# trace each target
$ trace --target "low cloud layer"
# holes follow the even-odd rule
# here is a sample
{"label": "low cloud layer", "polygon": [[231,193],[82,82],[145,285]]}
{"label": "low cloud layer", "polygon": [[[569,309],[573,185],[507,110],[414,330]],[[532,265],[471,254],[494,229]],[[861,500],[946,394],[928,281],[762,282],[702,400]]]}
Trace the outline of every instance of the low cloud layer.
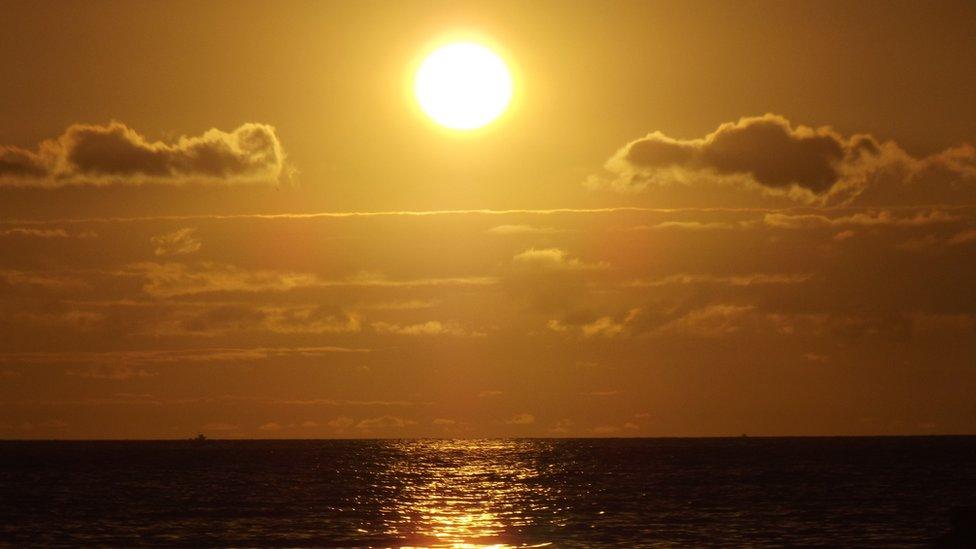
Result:
{"label": "low cloud layer", "polygon": [[112,122],[105,125],[73,124],[61,136],[43,142],[33,151],[16,147],[0,146],[0,185],[54,187],[76,184],[133,184],[150,183],[178,185],[195,182],[250,183],[278,181],[285,171],[285,155],[273,126],[248,122],[229,132],[211,129],[198,136],[181,137],[173,143],[153,142],[121,122]]}
{"label": "low cloud layer", "polygon": [[881,187],[881,192],[893,195],[920,194],[932,199],[958,195],[976,197],[976,149],[965,144],[925,158],[914,158],[892,142],[883,143],[871,135],[861,134],[846,137],[828,127],[795,126],[783,116],[767,114],[720,125],[715,131],[699,139],[675,139],[658,131],[624,145],[606,164],[610,178],[592,176],[587,185],[593,188],[607,188],[622,192],[640,192],[652,187],[679,184],[695,185],[707,182],[748,187],[767,195],[786,196],[801,202],[827,204],[850,203],[871,188]]}
{"label": "low cloud layer", "polygon": [[[787,207],[683,208],[441,212],[422,214],[155,217],[132,219],[13,221],[0,225],[0,410],[10,428],[0,436],[100,438],[185,437],[212,423],[238,427],[212,436],[309,437],[721,435],[743,431],[766,434],[787,432],[865,434],[923,431],[913,428],[862,427],[855,419],[875,416],[890,425],[901,419],[905,394],[921,394],[938,432],[973,432],[972,397],[976,351],[976,262],[976,207],[955,206],[810,208]],[[836,416],[824,417],[822,403],[829,400]]]}

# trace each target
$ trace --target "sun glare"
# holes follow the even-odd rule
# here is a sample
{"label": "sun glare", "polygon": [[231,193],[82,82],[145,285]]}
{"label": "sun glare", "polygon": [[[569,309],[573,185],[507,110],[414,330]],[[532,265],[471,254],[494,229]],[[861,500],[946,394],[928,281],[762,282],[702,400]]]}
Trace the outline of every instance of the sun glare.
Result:
{"label": "sun glare", "polygon": [[456,130],[472,130],[485,126],[500,116],[506,109],[511,101],[513,89],[512,80],[508,67],[500,57],[485,46],[471,42],[457,42],[440,47],[425,58],[416,74],[414,85],[414,92],[421,109],[438,124]]}

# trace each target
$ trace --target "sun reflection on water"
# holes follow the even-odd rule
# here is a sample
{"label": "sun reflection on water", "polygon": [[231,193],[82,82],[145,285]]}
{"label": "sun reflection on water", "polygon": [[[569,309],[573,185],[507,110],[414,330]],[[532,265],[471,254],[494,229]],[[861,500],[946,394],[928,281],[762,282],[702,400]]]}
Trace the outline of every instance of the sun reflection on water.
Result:
{"label": "sun reflection on water", "polygon": [[550,490],[538,481],[540,474],[538,461],[522,441],[425,440],[396,442],[396,457],[384,475],[387,482],[398,483],[399,495],[383,511],[385,534],[408,541],[402,547],[445,547],[462,548],[486,547],[500,548],[549,546],[549,542],[538,540],[526,544],[525,529],[531,527],[530,515],[549,512]]}

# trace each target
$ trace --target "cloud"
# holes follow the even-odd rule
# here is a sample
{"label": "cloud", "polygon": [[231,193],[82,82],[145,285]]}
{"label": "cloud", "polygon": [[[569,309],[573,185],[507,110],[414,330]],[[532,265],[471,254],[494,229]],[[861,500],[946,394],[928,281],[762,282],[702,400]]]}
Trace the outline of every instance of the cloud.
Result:
{"label": "cloud", "polygon": [[239,429],[239,426],[235,424],[224,422],[209,422],[201,426],[201,430],[206,431],[218,431],[222,432],[235,431]]}
{"label": "cloud", "polygon": [[953,223],[962,220],[961,216],[950,214],[938,209],[934,209],[904,216],[898,216],[889,210],[870,211],[854,213],[846,216],[830,217],[819,214],[804,214],[770,213],[765,214],[763,218],[763,224],[771,227],[789,229],[852,226],[886,226],[917,227],[935,224]]}
{"label": "cloud", "polygon": [[949,243],[954,245],[970,243],[976,241],[976,229],[968,229],[960,232],[954,235],[949,239]]}
{"label": "cloud", "polygon": [[546,248],[542,249],[530,248],[514,256],[505,274],[504,281],[506,287],[512,294],[527,299],[533,307],[545,312],[564,309],[574,301],[580,299],[587,282],[587,274],[604,273],[609,270],[610,264],[603,262],[589,263],[571,256],[564,250],[557,248]]}
{"label": "cloud", "polygon": [[[104,307],[116,323],[124,317],[131,325],[128,332],[154,336],[187,336],[210,337],[249,332],[265,332],[271,334],[314,334],[359,332],[362,327],[362,315],[334,305],[265,305],[244,301],[214,302],[206,301],[156,301],[115,304],[109,303]],[[123,312],[130,307],[133,311]]]}
{"label": "cloud", "polygon": [[21,322],[35,326],[50,328],[69,328],[84,331],[92,331],[102,326],[106,315],[97,312],[78,310],[68,310],[56,312],[37,312],[31,311],[19,313],[12,316]]}
{"label": "cloud", "polygon": [[604,269],[608,268],[607,263],[585,263],[575,258],[571,258],[564,250],[557,248],[551,248],[541,249],[531,248],[518,254],[513,257],[513,263],[519,265],[534,266],[548,269],[567,270],[581,270]]}
{"label": "cloud", "polygon": [[660,327],[657,333],[662,335],[667,334],[676,334],[706,337],[718,337],[738,332],[743,329],[749,321],[753,321],[756,311],[756,307],[750,305],[717,304],[694,310],[675,320]]}
{"label": "cloud", "polygon": [[282,423],[275,421],[269,421],[262,424],[257,427],[257,430],[267,433],[274,433],[282,431],[291,431],[293,432],[298,429],[311,429],[316,428],[320,425],[315,421],[307,420],[300,423]]}
{"label": "cloud", "polygon": [[171,232],[151,237],[151,242],[155,247],[154,252],[156,256],[166,256],[183,255],[199,251],[202,245],[201,240],[195,236],[196,228],[182,228]]}
{"label": "cloud", "polygon": [[755,332],[775,329],[774,321],[759,312],[756,306],[720,303],[716,304],[702,304],[700,298],[686,300],[676,305],[650,304],[644,307],[632,308],[616,315],[598,315],[588,311],[578,311],[567,315],[562,319],[550,320],[548,326],[551,331],[573,334],[588,338],[602,337],[611,338],[691,336],[696,337],[716,338],[741,332],[750,328]]}
{"label": "cloud", "polygon": [[130,265],[129,269],[135,273],[145,276],[148,280],[143,289],[149,294],[155,297],[169,297],[223,291],[255,292],[268,291],[286,291],[294,288],[320,285],[320,280],[313,274],[263,270],[248,270],[231,265],[206,262],[193,266],[177,263],[161,263],[146,262]]}
{"label": "cloud", "polygon": [[373,302],[361,303],[356,306],[357,309],[362,310],[394,311],[401,310],[409,310],[426,309],[431,308],[440,303],[436,300],[431,300],[409,299],[411,300],[395,301]]}
{"label": "cloud", "polygon": [[679,221],[666,221],[651,225],[640,225],[632,227],[626,230],[633,231],[641,231],[661,229],[680,229],[697,231],[704,230],[724,230],[736,228],[738,225],[730,223],[720,222]]}
{"label": "cloud", "polygon": [[625,286],[638,288],[647,287],[660,287],[674,285],[706,284],[725,285],[736,287],[744,287],[760,285],[781,284],[800,284],[813,278],[813,274],[799,274],[754,273],[742,275],[722,276],[703,274],[688,274],[681,273],[654,279],[641,279],[633,280],[624,284]]}
{"label": "cloud", "polygon": [[120,363],[132,366],[143,365],[214,362],[219,361],[239,362],[264,360],[275,357],[313,357],[326,356],[336,353],[356,353],[369,352],[365,349],[328,346],[320,347],[274,347],[228,348],[221,347],[180,349],[160,349],[121,351],[83,352],[22,352],[0,353],[0,364],[56,364],[60,363],[77,364],[115,364]]}
{"label": "cloud", "polygon": [[323,398],[305,399],[268,399],[260,397],[249,397],[245,398],[239,398],[236,400],[262,401],[277,404],[300,406],[354,406],[377,407],[411,407],[427,403],[419,403],[414,401],[400,400],[354,400]]}
{"label": "cloud", "polygon": [[0,269],[0,283],[11,286],[23,286],[44,288],[48,290],[69,291],[76,291],[86,287],[85,282],[79,278],[54,274],[12,270],[4,270]]}
{"label": "cloud", "polygon": [[966,337],[971,337],[976,331],[976,314],[944,314],[920,313],[909,314],[913,332],[945,335],[950,334],[957,334]]}
{"label": "cloud", "polygon": [[865,156],[873,157],[880,153],[880,145],[870,136],[856,136],[848,140],[827,128],[792,127],[789,121],[779,116],[768,114],[761,117],[743,118],[735,123],[726,123],[702,139],[682,140],[669,137],[658,131],[625,145],[608,163],[608,169],[631,176],[629,186],[647,185],[655,175],[655,171],[679,168],[712,172],[719,175],[747,175],[758,184],[771,189],[788,189],[795,186],[818,195],[826,192],[841,179],[844,162],[856,162]]}
{"label": "cloud", "polygon": [[114,364],[116,365],[98,366],[93,366],[79,370],[68,370],[66,375],[77,377],[92,379],[119,380],[142,379],[156,377],[159,373],[151,372],[125,364]]}
{"label": "cloud", "polygon": [[115,393],[110,397],[75,398],[67,399],[28,399],[0,401],[0,406],[10,404],[39,404],[49,406],[104,406],[108,405],[175,406],[221,403],[232,406],[257,405],[308,407],[348,407],[352,406],[372,408],[381,407],[410,407],[429,403],[409,401],[355,400],[325,398],[303,399],[294,399],[272,398],[262,396],[234,395],[228,394],[211,396],[163,398],[147,393]]}
{"label": "cloud", "polygon": [[521,425],[527,425],[535,423],[536,418],[533,414],[522,412],[524,413],[519,413],[512,416],[505,421],[506,424]]}
{"label": "cloud", "polygon": [[14,147],[0,147],[0,185],[54,187],[75,184],[91,184],[100,185],[114,183],[131,184],[152,183],[177,185],[193,182],[244,183],[277,182],[285,170],[285,155],[273,126],[248,122],[229,132],[211,129],[198,136],[180,138],[174,143],[153,142],[122,123],[114,121],[104,125],[73,124],[59,137],[42,142],[35,151]]}
{"label": "cloud", "polygon": [[371,325],[378,333],[413,336],[436,335],[467,336],[483,336],[486,334],[479,332],[471,332],[452,322],[445,323],[435,320],[409,325],[401,325],[382,322],[376,322]]}
{"label": "cloud", "polygon": [[8,229],[0,230],[0,237],[13,237],[36,238],[54,239],[63,238],[91,238],[97,236],[95,232],[85,231],[77,233],[70,233],[62,228],[55,228],[49,229],[25,227],[14,227]]}
{"label": "cloud", "polygon": [[551,227],[543,227],[524,224],[509,224],[505,225],[500,225],[490,228],[486,232],[490,234],[503,235],[543,235],[560,233],[565,231]]}
{"label": "cloud", "polygon": [[[785,117],[772,114],[721,124],[714,132],[697,139],[675,139],[658,131],[626,144],[604,165],[611,178],[592,176],[586,183],[591,188],[607,188],[622,192],[642,192],[652,186],[667,186],[673,184],[697,184],[708,181],[751,187],[765,194],[785,196],[808,203],[848,203],[871,186],[925,185],[941,177],[976,179],[976,149],[967,145],[953,148],[925,158],[914,158],[892,142],[882,143],[870,135],[859,134],[846,137],[828,127],[793,126]],[[969,197],[973,196],[976,185],[969,185]],[[958,185],[957,180],[945,184]]]}
{"label": "cloud", "polygon": [[235,332],[256,331],[266,331],[278,334],[314,334],[359,332],[362,325],[360,315],[334,307],[322,305],[303,305],[286,307],[228,303],[204,307],[194,306],[188,311],[176,309],[171,318],[155,322],[148,332],[154,335],[191,335],[211,337]]}
{"label": "cloud", "polygon": [[933,234],[928,234],[921,236],[914,236],[895,246],[899,249],[912,252],[945,252],[949,247],[965,245],[976,241],[976,229],[964,229],[949,236],[940,236]]}
{"label": "cloud", "polygon": [[320,282],[322,286],[357,287],[386,287],[390,288],[401,287],[407,288],[416,287],[468,286],[491,286],[498,282],[495,278],[474,276],[468,277],[454,277],[407,279],[398,280],[390,279],[378,273],[363,271],[342,280],[329,280]]}
{"label": "cloud", "polygon": [[379,417],[364,419],[359,421],[355,426],[355,429],[366,432],[371,432],[377,429],[401,429],[408,426],[417,424],[415,421],[391,415],[385,415]]}
{"label": "cloud", "polygon": [[608,337],[615,337],[624,332],[629,326],[642,312],[638,307],[627,312],[625,316],[619,320],[609,316],[602,316],[589,321],[578,322],[586,316],[570,315],[570,321],[550,320],[548,326],[552,331],[563,332],[578,329],[584,337],[593,337],[597,336]]}
{"label": "cloud", "polygon": [[621,425],[603,425],[592,428],[591,433],[598,435],[610,435],[628,431],[635,431],[639,429],[639,425],[632,422],[626,422]]}
{"label": "cloud", "polygon": [[[608,208],[565,208],[543,209],[458,209],[436,210],[390,210],[368,211],[327,211],[308,213],[261,213],[227,214],[155,215],[128,217],[103,217],[87,220],[105,223],[122,223],[156,221],[183,221],[187,222],[208,221],[253,220],[317,220],[363,218],[429,218],[467,216],[478,217],[507,217],[515,215],[540,216],[552,216],[564,214],[590,214],[603,215],[617,213],[667,213],[675,210],[671,208],[652,208],[625,206]],[[32,224],[72,223],[86,220],[71,217],[58,219],[32,220]],[[701,209],[693,208],[696,212]]]}
{"label": "cloud", "polygon": [[44,229],[22,228],[12,228],[0,231],[0,236],[18,236],[44,238],[68,238],[69,234],[63,229]]}
{"label": "cloud", "polygon": [[266,308],[261,310],[266,314],[263,325],[272,332],[286,334],[312,334],[357,332],[361,330],[362,323],[359,315],[330,307],[313,305],[300,307],[284,308]]}
{"label": "cloud", "polygon": [[469,423],[450,418],[437,417],[431,421],[431,425],[433,426],[443,433],[452,433],[458,435],[472,431],[472,427]]}
{"label": "cloud", "polygon": [[47,158],[56,154],[52,149],[54,143],[44,142],[37,153],[17,147],[9,146],[0,146],[0,179],[9,177],[14,178],[40,178],[49,174],[50,168],[45,165],[51,162]]}
{"label": "cloud", "polygon": [[188,312],[178,309],[171,314],[172,318],[156,319],[146,331],[156,336],[187,335],[212,336],[225,334],[234,331],[240,331],[252,329],[262,326],[268,319],[268,313],[260,308],[244,304],[217,304],[206,308],[192,307]]}
{"label": "cloud", "polygon": [[171,297],[216,292],[283,292],[298,288],[349,287],[390,287],[490,286],[497,283],[496,279],[489,277],[458,277],[393,280],[374,273],[360,273],[341,280],[326,280],[312,273],[241,268],[234,265],[211,262],[202,262],[192,265],[173,262],[165,263],[141,262],[128,265],[123,273],[144,276],[148,281],[143,287],[145,292],[155,297]]}
{"label": "cloud", "polygon": [[574,423],[572,420],[563,418],[557,421],[549,430],[550,433],[557,434],[566,434],[572,431],[574,427]]}
{"label": "cloud", "polygon": [[341,431],[353,426],[355,424],[355,420],[345,416],[341,416],[330,420],[325,424],[330,428]]}

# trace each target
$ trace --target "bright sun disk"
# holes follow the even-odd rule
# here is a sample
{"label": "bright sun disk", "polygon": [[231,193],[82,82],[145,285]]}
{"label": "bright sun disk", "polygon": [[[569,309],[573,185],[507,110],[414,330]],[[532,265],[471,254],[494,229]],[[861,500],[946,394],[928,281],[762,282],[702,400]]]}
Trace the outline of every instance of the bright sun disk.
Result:
{"label": "bright sun disk", "polygon": [[414,91],[421,109],[438,124],[455,130],[473,130],[486,125],[501,115],[507,109],[512,97],[512,79],[506,64],[499,56],[485,46],[471,42],[457,42],[440,47],[427,56],[416,73]]}

